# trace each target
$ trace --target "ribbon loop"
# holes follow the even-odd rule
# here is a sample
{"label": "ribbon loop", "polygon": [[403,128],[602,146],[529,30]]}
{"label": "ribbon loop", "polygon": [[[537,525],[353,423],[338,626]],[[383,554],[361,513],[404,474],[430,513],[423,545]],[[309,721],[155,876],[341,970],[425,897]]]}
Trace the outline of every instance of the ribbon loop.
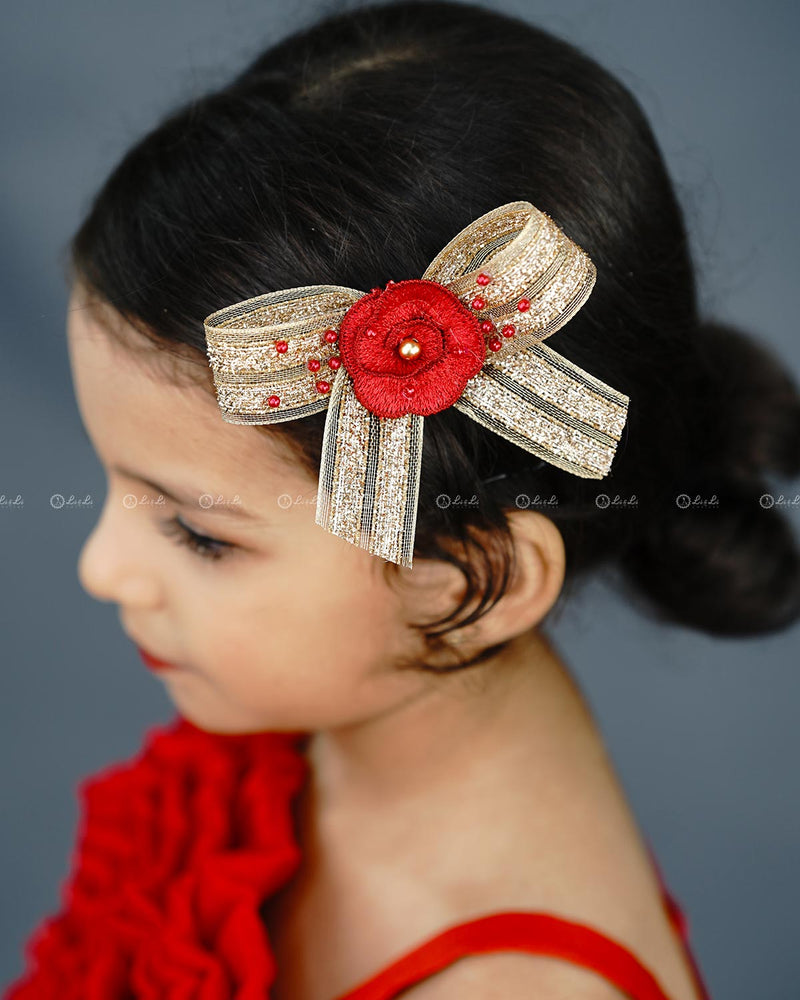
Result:
{"label": "ribbon loop", "polygon": [[479,289],[484,305],[477,310],[479,318],[493,322],[498,327],[505,323],[514,324],[515,336],[504,341],[497,355],[504,356],[521,350],[530,343],[542,341],[561,327],[581,308],[593,289],[597,271],[587,254],[563,233],[548,215],[527,202],[521,201],[501,206],[478,218],[449,242],[427,268],[424,277],[443,283],[468,305],[474,300],[477,274],[487,271],[492,281]]}
{"label": "ribbon loop", "polygon": [[[328,396],[317,389],[317,381],[334,375],[327,362],[337,355],[337,343],[325,340],[325,330],[337,328],[348,308],[362,297],[363,292],[341,286],[300,286],[272,292],[224,308],[207,317],[204,326],[217,397],[223,419],[227,422],[269,424],[307,416],[327,408]],[[309,359],[320,361],[316,378],[308,366]],[[277,396],[280,405],[271,408],[269,399]],[[278,348],[282,342],[286,345],[283,351]]]}

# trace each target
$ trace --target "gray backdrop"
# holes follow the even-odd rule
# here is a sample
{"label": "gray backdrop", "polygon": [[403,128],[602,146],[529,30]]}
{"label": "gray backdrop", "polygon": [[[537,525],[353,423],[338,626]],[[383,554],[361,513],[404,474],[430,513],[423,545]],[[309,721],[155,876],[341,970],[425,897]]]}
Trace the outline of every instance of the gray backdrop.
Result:
{"label": "gray backdrop", "polygon": [[[82,592],[74,570],[80,548],[102,505],[105,478],[80,432],[63,336],[66,293],[60,270],[61,250],[95,190],[122,150],[177,101],[224,80],[257,50],[322,12],[316,0],[268,4],[251,0],[128,1],[111,4],[35,0],[3,7],[0,77],[3,111],[0,385],[2,396],[0,495],[23,498],[22,506],[0,505],[2,541],[2,648],[0,984],[21,972],[23,942],[40,919],[56,907],[77,820],[76,783],[85,775],[138,750],[144,728],[173,717],[162,685],[147,673],[117,624],[116,607],[95,602]],[[715,999],[797,998],[800,973],[797,912],[800,805],[797,780],[798,628],[757,640],[718,640],[676,628],[658,628],[635,612],[604,581],[596,581],[561,619],[554,634],[592,702],[642,827],[650,839],[670,885],[688,913],[694,947]],[[732,0],[639,0],[504,0],[498,7],[529,18],[581,45],[633,88],[650,115],[688,213],[706,311],[736,321],[779,350],[796,375],[800,372],[796,162],[798,149],[797,4]],[[52,509],[54,493],[92,498],[87,507]]]}

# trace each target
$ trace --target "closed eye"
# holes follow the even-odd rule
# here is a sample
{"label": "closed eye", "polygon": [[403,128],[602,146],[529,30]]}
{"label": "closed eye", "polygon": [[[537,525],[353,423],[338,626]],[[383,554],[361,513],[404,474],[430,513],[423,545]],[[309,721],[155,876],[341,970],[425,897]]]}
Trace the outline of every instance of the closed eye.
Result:
{"label": "closed eye", "polygon": [[179,545],[185,545],[193,552],[203,559],[217,560],[228,554],[235,546],[231,543],[197,532],[184,523],[179,516],[175,515],[171,518],[161,521],[160,526],[162,532],[165,536],[170,537]]}

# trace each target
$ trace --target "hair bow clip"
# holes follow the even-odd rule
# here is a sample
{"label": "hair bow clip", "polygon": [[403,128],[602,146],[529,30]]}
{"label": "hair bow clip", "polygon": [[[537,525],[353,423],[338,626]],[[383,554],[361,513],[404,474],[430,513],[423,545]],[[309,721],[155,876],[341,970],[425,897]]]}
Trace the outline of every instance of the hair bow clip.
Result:
{"label": "hair bow clip", "polygon": [[326,409],[315,522],[328,531],[387,560],[411,568],[417,515],[425,417],[453,406],[487,428],[547,462],[581,477],[601,479],[607,474],[627,418],[629,397],[581,369],[542,343],[579,311],[594,286],[597,270],[587,254],[544,213],[525,200],[502,205],[472,221],[439,252],[420,279],[393,281],[367,292],[336,285],[313,285],[277,290],[224,307],[204,319],[207,347],[219,408],[226,423],[267,424],[305,417]]}

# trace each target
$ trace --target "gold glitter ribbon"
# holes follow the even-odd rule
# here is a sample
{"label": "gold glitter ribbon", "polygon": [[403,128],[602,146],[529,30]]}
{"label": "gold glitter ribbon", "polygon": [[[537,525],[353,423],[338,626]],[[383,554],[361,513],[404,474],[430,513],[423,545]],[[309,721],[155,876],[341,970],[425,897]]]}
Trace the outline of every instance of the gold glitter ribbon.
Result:
{"label": "gold glitter ribbon", "polygon": [[[207,349],[221,415],[226,422],[267,424],[300,418],[326,409],[315,523],[332,533],[380,557],[409,568],[412,564],[421,467],[424,417],[411,412],[396,418],[380,417],[363,406],[354,394],[352,376],[338,360],[337,327],[348,309],[367,293],[342,286],[312,285],[274,291],[219,309],[204,320]],[[442,249],[421,276],[447,287],[481,321],[491,321],[496,331],[485,336],[498,350],[488,349],[484,364],[453,405],[483,426],[551,464],[582,477],[601,479],[607,474],[627,418],[628,397],[578,367],[542,343],[581,308],[595,284],[596,268],[586,253],[562,232],[549,216],[524,200],[503,205],[475,219]],[[499,336],[500,329],[511,324],[514,336]],[[486,285],[475,280],[484,273],[492,278]],[[320,362],[316,372],[309,368],[310,358]]]}

